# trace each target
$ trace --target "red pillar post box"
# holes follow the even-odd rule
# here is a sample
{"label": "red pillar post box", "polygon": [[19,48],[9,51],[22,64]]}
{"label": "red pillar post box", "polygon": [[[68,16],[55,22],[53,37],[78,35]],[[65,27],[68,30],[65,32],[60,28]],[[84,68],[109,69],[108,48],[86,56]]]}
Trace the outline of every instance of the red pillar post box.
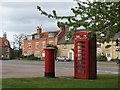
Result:
{"label": "red pillar post box", "polygon": [[49,77],[54,78],[55,76],[55,48],[51,47],[46,48],[44,49],[45,51],[45,77]]}
{"label": "red pillar post box", "polygon": [[87,36],[91,33],[87,31],[82,31],[77,33],[76,33],[74,41],[75,45],[74,54],[74,77],[77,78],[83,78],[90,79],[94,79],[98,78],[96,76],[97,71],[96,66],[96,38],[95,34],[94,37],[89,40],[88,41]]}

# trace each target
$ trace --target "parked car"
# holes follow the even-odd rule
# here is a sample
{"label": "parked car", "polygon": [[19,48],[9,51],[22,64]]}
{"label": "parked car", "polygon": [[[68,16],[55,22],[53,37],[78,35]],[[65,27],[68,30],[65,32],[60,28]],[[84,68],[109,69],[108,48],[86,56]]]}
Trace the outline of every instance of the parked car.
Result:
{"label": "parked car", "polygon": [[71,59],[65,56],[59,56],[61,57],[57,57],[56,60],[59,61],[71,61]]}

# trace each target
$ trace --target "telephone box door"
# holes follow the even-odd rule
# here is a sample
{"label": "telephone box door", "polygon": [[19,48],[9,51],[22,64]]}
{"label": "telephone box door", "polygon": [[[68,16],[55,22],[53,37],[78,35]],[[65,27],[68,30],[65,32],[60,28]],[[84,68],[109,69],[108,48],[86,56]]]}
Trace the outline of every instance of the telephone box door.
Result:
{"label": "telephone box door", "polygon": [[83,39],[81,40],[76,40],[75,43],[76,44],[75,47],[75,77],[78,78],[87,78],[88,76],[88,40],[87,39]]}

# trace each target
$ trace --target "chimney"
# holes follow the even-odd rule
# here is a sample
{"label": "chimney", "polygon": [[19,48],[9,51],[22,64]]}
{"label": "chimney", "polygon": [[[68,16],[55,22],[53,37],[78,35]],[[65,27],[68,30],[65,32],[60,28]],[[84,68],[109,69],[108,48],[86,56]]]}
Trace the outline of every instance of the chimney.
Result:
{"label": "chimney", "polygon": [[61,26],[60,29],[60,31],[65,31],[65,26]]}
{"label": "chimney", "polygon": [[4,31],[3,38],[7,39],[6,31],[5,33]]}
{"label": "chimney", "polygon": [[66,24],[65,26],[61,26],[60,29],[60,31],[65,31],[65,32],[69,31],[69,28]]}
{"label": "chimney", "polygon": [[69,28],[66,24],[65,26],[65,30],[66,32],[69,31]]}
{"label": "chimney", "polygon": [[41,32],[41,26],[38,26],[37,29],[37,34],[40,34]]}

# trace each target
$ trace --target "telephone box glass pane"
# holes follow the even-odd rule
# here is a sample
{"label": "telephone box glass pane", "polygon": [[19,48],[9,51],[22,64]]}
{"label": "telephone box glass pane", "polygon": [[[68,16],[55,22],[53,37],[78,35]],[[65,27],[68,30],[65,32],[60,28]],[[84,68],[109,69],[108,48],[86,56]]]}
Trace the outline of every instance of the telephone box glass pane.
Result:
{"label": "telephone box glass pane", "polygon": [[85,54],[82,54],[82,56],[85,56]]}
{"label": "telephone box glass pane", "polygon": [[78,58],[78,60],[82,60],[82,58]]}
{"label": "telephone box glass pane", "polygon": [[77,66],[77,68],[82,68],[82,66]]}
{"label": "telephone box glass pane", "polygon": [[82,48],[82,46],[78,46],[78,49]]}
{"label": "telephone box glass pane", "polygon": [[85,41],[78,41],[78,45],[83,44],[85,44]]}
{"label": "telephone box glass pane", "polygon": [[82,50],[82,52],[85,52],[85,50]]}
{"label": "telephone box glass pane", "polygon": [[82,62],[82,64],[85,64],[85,62]]}
{"label": "telephone box glass pane", "polygon": [[83,44],[83,41],[78,41],[78,44]]}
{"label": "telephone box glass pane", "polygon": [[81,64],[81,62],[77,62],[77,64]]}
{"label": "telephone box glass pane", "polygon": [[78,73],[85,73],[85,70],[77,70]]}
{"label": "telephone box glass pane", "polygon": [[82,50],[78,50],[78,52],[82,52]]}
{"label": "telephone box glass pane", "polygon": [[85,60],[85,57],[82,57],[82,60]]}
{"label": "telephone box glass pane", "polygon": [[82,48],[85,48],[85,45],[82,45]]}
{"label": "telephone box glass pane", "polygon": [[82,56],[82,54],[78,54],[78,56]]}

